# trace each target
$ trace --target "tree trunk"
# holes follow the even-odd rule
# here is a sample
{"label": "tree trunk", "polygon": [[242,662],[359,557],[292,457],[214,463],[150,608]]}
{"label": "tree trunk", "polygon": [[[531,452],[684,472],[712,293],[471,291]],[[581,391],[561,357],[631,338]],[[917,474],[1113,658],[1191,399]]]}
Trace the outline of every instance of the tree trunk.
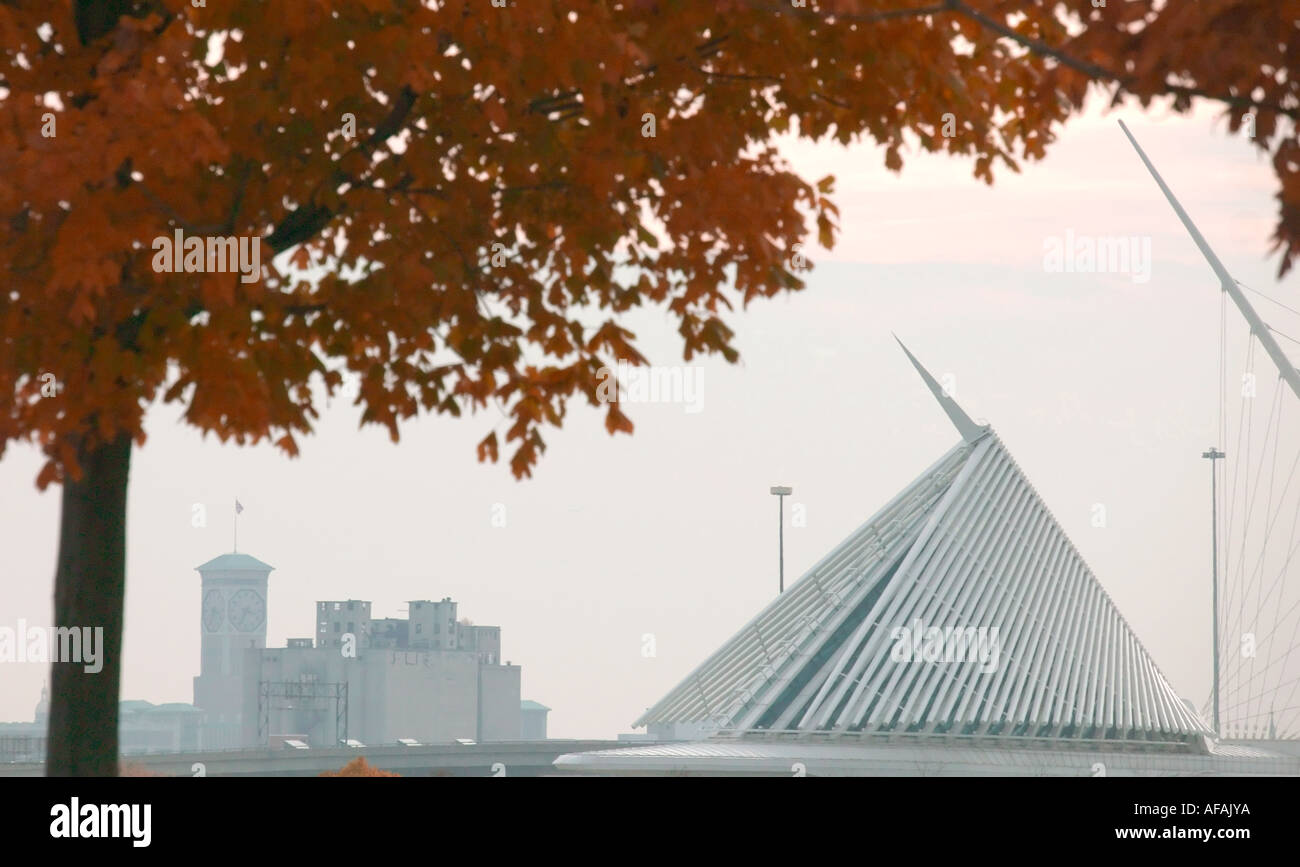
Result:
{"label": "tree trunk", "polygon": [[118,715],[125,580],[126,497],[131,448],[131,437],[125,435],[79,455],[83,473],[81,480],[64,479],[59,547],[55,584],[54,626],[102,628],[102,643],[98,648],[101,670],[87,673],[84,663],[53,662],[48,731],[47,774],[51,776],[116,776],[118,772]]}

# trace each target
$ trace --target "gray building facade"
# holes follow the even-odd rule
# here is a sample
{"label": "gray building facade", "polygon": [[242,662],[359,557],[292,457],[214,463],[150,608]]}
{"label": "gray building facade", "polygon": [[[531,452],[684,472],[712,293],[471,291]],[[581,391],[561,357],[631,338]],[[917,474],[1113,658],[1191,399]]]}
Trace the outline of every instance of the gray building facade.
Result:
{"label": "gray building facade", "polygon": [[448,599],[410,601],[407,618],[371,618],[371,602],[352,600],[318,602],[315,639],[290,639],[285,648],[249,648],[243,652],[242,741],[251,747],[291,738],[316,746],[332,746],[345,739],[369,745],[392,744],[405,740],[426,744],[465,739],[478,741],[511,740],[519,738],[521,669],[500,660],[500,628],[457,621],[457,604]]}
{"label": "gray building facade", "polygon": [[547,715],[551,709],[538,702],[524,699],[521,703],[521,726],[520,739],[525,740],[547,740]]}
{"label": "gray building facade", "polygon": [[246,554],[228,552],[196,568],[202,578],[200,618],[201,648],[200,674],[194,678],[194,705],[203,711],[202,746],[209,749],[236,748],[246,745],[242,742],[245,650],[265,648],[268,579],[273,567]]}

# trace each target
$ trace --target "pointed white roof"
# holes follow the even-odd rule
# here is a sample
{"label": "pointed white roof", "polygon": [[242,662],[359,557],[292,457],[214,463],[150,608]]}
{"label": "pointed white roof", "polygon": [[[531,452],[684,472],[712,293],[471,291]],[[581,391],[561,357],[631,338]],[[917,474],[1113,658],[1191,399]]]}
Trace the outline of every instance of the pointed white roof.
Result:
{"label": "pointed white roof", "polygon": [[[1210,732],[1174,691],[996,434],[973,423],[946,394],[940,401],[964,439],[807,572],[633,724],[701,722],[732,731],[893,732],[1070,739],[1185,741]],[[934,379],[912,358],[933,391]]]}

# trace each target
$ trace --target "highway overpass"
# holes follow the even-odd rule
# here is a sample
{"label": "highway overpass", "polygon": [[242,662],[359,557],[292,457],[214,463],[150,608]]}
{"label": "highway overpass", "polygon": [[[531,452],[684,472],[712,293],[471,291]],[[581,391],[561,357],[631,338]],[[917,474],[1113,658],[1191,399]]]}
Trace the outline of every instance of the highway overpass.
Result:
{"label": "highway overpass", "polygon": [[[222,776],[273,777],[317,776],[326,771],[336,771],[359,755],[373,766],[405,776],[521,776],[562,775],[551,763],[560,755],[628,746],[626,741],[551,739],[541,740],[478,743],[446,743],[426,745],[396,745],[295,749],[291,748],[212,751],[204,752],[130,755],[122,757],[128,773],[169,776]],[[0,763],[0,776],[44,776],[44,763]]]}

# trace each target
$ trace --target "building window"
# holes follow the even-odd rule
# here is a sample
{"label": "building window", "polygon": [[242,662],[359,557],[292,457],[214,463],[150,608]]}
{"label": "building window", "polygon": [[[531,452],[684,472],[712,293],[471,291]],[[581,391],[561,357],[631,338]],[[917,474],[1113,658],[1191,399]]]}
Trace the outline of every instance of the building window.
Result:
{"label": "building window", "polygon": [[336,621],[333,625],[334,625],[334,632],[336,633],[341,632],[341,623]]}
{"label": "building window", "polygon": [[333,603],[333,608],[336,612],[337,611],[341,610],[341,604],[337,602]]}
{"label": "building window", "polygon": [[422,631],[422,624],[418,623],[417,622],[415,632],[419,635]]}

